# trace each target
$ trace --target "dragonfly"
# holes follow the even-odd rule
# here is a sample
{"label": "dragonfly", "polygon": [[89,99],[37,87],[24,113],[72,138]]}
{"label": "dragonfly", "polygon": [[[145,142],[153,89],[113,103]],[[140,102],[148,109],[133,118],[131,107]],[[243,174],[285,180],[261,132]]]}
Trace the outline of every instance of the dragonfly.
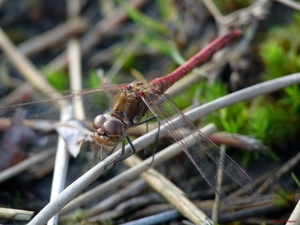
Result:
{"label": "dragonfly", "polygon": [[94,139],[99,145],[110,146],[114,146],[123,141],[127,135],[125,130],[139,123],[144,115],[150,110],[162,125],[166,125],[167,130],[171,135],[179,144],[183,150],[204,178],[225,203],[227,202],[225,193],[221,190],[217,190],[218,184],[215,172],[207,158],[207,156],[221,169],[235,181],[244,188],[251,194],[256,195],[256,187],[251,179],[244,170],[227,155],[223,152],[196,127],[174,104],[168,95],[164,94],[166,90],[196,67],[210,59],[214,53],[224,47],[230,42],[242,34],[240,30],[234,30],[224,35],[219,37],[171,73],[163,77],[154,79],[150,84],[139,81],[124,86],[117,96],[113,107],[108,116],[103,114],[97,116],[93,121]]}
{"label": "dragonfly", "polygon": [[[226,46],[235,39],[239,38],[242,34],[241,30],[235,29],[217,38],[182,65],[166,76],[154,79],[152,82],[148,83],[140,81],[136,81],[130,84],[120,85],[112,85],[82,92],[77,94],[58,98],[47,101],[43,101],[47,107],[49,102],[57,105],[59,101],[63,102],[74,97],[98,92],[108,90],[119,90],[111,111],[107,114],[101,114],[95,117],[92,127],[94,132],[94,141],[101,146],[115,146],[127,138],[127,130],[131,127],[137,126],[148,111],[150,110],[160,123],[165,126],[170,134],[178,143],[194,165],[213,190],[217,193],[226,205],[230,206],[223,190],[219,188],[214,167],[211,162],[212,162],[242,187],[251,195],[256,195],[257,191],[255,185],[252,180],[247,174],[239,165],[220,149],[208,138],[178,109],[169,96],[163,93],[172,85],[190,72],[195,68],[206,62],[218,51]],[[4,108],[0,108],[0,116],[3,112]]]}

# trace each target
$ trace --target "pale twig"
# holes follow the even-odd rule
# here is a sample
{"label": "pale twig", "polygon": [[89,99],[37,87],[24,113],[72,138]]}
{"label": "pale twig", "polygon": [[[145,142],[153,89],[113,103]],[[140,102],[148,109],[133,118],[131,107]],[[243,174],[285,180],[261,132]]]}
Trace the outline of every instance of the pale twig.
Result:
{"label": "pale twig", "polygon": [[[119,191],[115,193],[111,196],[98,203],[89,209],[84,213],[84,218],[88,218],[94,216],[98,214],[106,211],[115,207],[119,204],[126,199],[127,199],[131,198],[139,194],[146,189],[144,188],[147,187],[147,183],[142,179],[137,179],[137,180],[131,183],[124,188]],[[94,198],[96,197],[95,195]]]}
{"label": "pale twig", "polygon": [[276,0],[279,2],[287,6],[296,10],[300,11],[300,4],[298,2],[290,0]]}
{"label": "pale twig", "polygon": [[31,166],[34,165],[39,162],[49,158],[55,153],[54,149],[50,149],[41,152],[9,168],[5,170],[0,173],[0,183],[1,183],[22,172],[27,169]]}
{"label": "pale twig", "polygon": [[230,146],[233,147],[250,151],[258,151],[263,149],[264,147],[262,143],[258,139],[252,138],[248,136],[239,134],[223,132],[219,132],[221,133],[216,133],[209,136],[210,140],[217,144],[226,144],[226,146]]}
{"label": "pale twig", "polygon": [[223,16],[219,11],[212,0],[203,0],[203,1],[207,8],[214,17],[219,26],[220,30],[224,31],[228,30],[228,27],[241,27],[241,26],[253,23],[253,20],[261,20],[266,18],[266,16],[269,12],[272,1],[270,0],[259,0],[255,2],[248,7],[238,10],[235,11],[230,14]]}
{"label": "pale twig", "polygon": [[[220,160],[220,167],[217,172],[217,180],[219,185],[220,186],[216,187],[218,191],[219,192],[222,187],[223,173],[222,169],[220,168],[224,167],[224,160],[223,160],[225,156],[225,145],[222,144],[220,147],[221,151]],[[215,200],[213,206],[212,212],[212,216],[211,217],[213,222],[216,223],[218,220],[219,209],[220,203],[220,199],[219,195],[216,194],[215,196]]]}
{"label": "pale twig", "polygon": [[278,171],[274,173],[258,188],[258,192],[261,193],[263,193],[275,179],[277,179],[284,175],[291,170],[294,166],[298,164],[300,160],[300,153],[298,153],[291,159],[287,162],[286,162],[284,166],[281,167]]}
{"label": "pale twig", "polygon": [[[167,203],[160,203],[156,204],[153,204],[149,205],[146,207],[135,212],[131,214],[131,218],[132,220],[136,220],[140,218],[147,217],[151,215],[158,214],[167,211],[173,210],[174,208],[171,204]],[[200,204],[196,205],[200,208],[199,205]]]}
{"label": "pale twig", "polygon": [[[220,215],[219,219],[219,223],[223,224],[224,223],[229,223],[235,221],[243,220],[248,218],[255,217],[263,216],[267,214],[271,214],[276,215],[276,213],[279,213],[283,211],[288,207],[284,206],[278,205],[273,203],[275,202],[271,202],[268,204],[266,204],[253,207],[250,208],[242,209],[238,211],[227,213]],[[273,222],[274,224],[274,219]]]}
{"label": "pale twig", "polygon": [[[82,88],[82,74],[81,63],[82,65],[81,58],[81,52],[79,40],[77,38],[73,37],[68,41],[68,45],[67,50],[69,62],[68,67],[69,65],[69,73],[71,90],[76,91],[81,90]],[[79,15],[80,9],[80,1],[68,1],[67,7],[68,15],[70,20],[74,19]],[[74,115],[76,119],[83,120],[85,119],[85,116],[83,104],[83,101],[80,97],[76,102],[75,99],[73,103],[74,105]]]}
{"label": "pale twig", "polygon": [[[92,56],[87,59],[87,65],[91,67],[97,67],[106,62],[110,60],[112,60],[115,55],[115,53],[113,49],[115,49],[124,45],[123,42],[122,42],[109,46],[105,49],[104,49],[100,52],[96,53]],[[154,56],[158,54],[158,53],[155,49],[145,46],[140,46],[139,48],[135,50],[134,55],[135,53],[135,57],[139,57],[145,55],[150,56],[150,55]],[[130,32],[127,32],[123,35],[119,34],[123,31],[121,30],[117,33],[115,33],[110,36],[114,35],[118,36],[117,37],[126,35]],[[137,29],[135,28],[130,31],[132,33]]]}
{"label": "pale twig", "polygon": [[[280,206],[273,203],[277,197],[273,194],[271,195],[261,195],[260,198],[256,198],[255,201],[247,202],[247,198],[246,200],[245,197],[235,198],[230,198],[230,202],[232,202],[233,207],[236,211],[230,211],[223,209],[219,216],[219,223],[227,223],[239,220],[245,220],[248,218],[258,218],[267,214],[283,211],[287,206]],[[169,211],[173,209],[169,204],[153,204],[145,208],[130,216],[133,220],[140,221],[136,218],[146,217],[155,214],[159,215],[160,213],[165,211]],[[207,211],[207,214],[211,214],[212,200],[202,201],[198,200],[194,202],[198,207]],[[291,195],[291,199],[295,199],[294,202],[296,203],[300,197],[300,193],[296,193]],[[275,222],[273,219],[273,223]]]}
{"label": "pale twig", "polygon": [[[153,224],[164,224],[164,223],[175,219],[179,217],[180,217],[180,213],[176,210],[170,210],[168,211],[153,215],[143,218],[131,221],[132,222],[123,223],[123,225],[136,225]],[[193,224],[192,222],[191,224]]]}
{"label": "pale twig", "polygon": [[140,196],[137,196],[133,198],[128,199],[117,205],[117,206],[110,210],[97,215],[86,220],[89,222],[110,221],[114,219],[126,216],[130,213],[135,211],[147,205],[157,202],[158,196],[156,193],[151,193]]}
{"label": "pale twig", "polygon": [[[273,91],[278,90],[284,87],[300,83],[300,74],[297,73],[258,84],[233,93],[215,100],[207,104],[201,106],[186,113],[186,115],[190,120],[194,121],[210,113],[219,109],[233,104],[242,101]],[[118,159],[121,150],[111,155],[91,169],[64,190],[58,197],[58,198],[52,201],[39,212],[36,216],[28,225],[46,223],[49,219],[86,187],[96,179],[103,173],[105,165]],[[157,130],[154,130],[132,142],[137,151],[145,147],[155,140],[157,135]],[[160,129],[160,137],[167,134],[166,126],[162,126]],[[132,150],[130,146],[126,146],[124,152],[124,156],[130,154]]]}
{"label": "pale twig", "polygon": [[27,93],[28,93],[32,92],[34,88],[29,83],[25,82],[18,86],[11,92],[7,95],[1,99],[0,104],[1,105],[10,105],[17,102],[17,101],[21,99],[21,97]]}
{"label": "pale twig", "polygon": [[[79,43],[77,39],[73,38],[68,41],[68,47],[69,67],[69,74],[71,86],[72,91],[77,91],[82,89],[81,62],[81,56]],[[80,120],[84,120],[85,119],[85,115],[82,98],[76,98],[73,103],[74,107],[75,118]]]}
{"label": "pale twig", "polygon": [[[50,201],[56,198],[61,192],[65,187],[65,182],[67,174],[68,167],[70,155],[67,149],[67,148],[66,144],[64,140],[61,136],[58,138],[58,142],[57,149],[55,158],[54,171],[52,181],[52,183]],[[71,118],[73,114],[73,107],[74,106],[70,105],[61,109],[61,122],[65,122]],[[47,223],[48,225],[57,224],[58,224],[59,214],[56,214],[55,216],[50,219]]]}
{"label": "pale twig", "polygon": [[[76,20],[69,21],[55,28],[22,43],[18,46],[18,50],[24,55],[31,56],[51,47],[55,46],[59,43],[63,41],[69,36],[77,35],[83,32],[87,27],[87,22],[84,18],[80,18]],[[33,87],[26,83],[22,84],[17,83],[18,82],[16,79],[13,81],[15,85],[17,84],[17,89],[1,100],[1,104],[5,105],[12,104],[18,100],[19,100],[21,96],[32,91]]]}
{"label": "pale twig", "polygon": [[[128,19],[128,16],[124,9],[119,7],[114,10],[110,12],[108,16],[103,19],[88,31],[81,39],[80,45],[81,47],[83,57],[88,53],[98,44],[102,41],[104,36],[108,33],[112,31],[117,29],[120,25],[122,23]],[[68,59],[66,53],[64,52],[50,63],[49,67],[54,70],[58,70],[66,68]],[[150,0],[131,0],[126,3],[132,7],[137,9],[143,7]]]}
{"label": "pale twig", "polygon": [[258,0],[248,7],[238,10],[237,10],[230,14],[224,17],[224,20],[222,21],[222,25],[227,26],[231,24],[233,24],[236,26],[241,26],[249,24],[253,22],[253,19],[260,20],[261,20],[265,19],[267,15],[268,15],[273,1],[271,0]]}
{"label": "pale twig", "polygon": [[72,20],[68,20],[67,22],[63,23],[56,27],[24,42],[19,45],[18,46],[19,51],[24,55],[28,56],[32,56],[44,51],[53,47],[55,48],[56,47],[61,43],[65,42],[68,37],[71,37],[80,35],[85,32],[88,27],[88,21],[84,18],[77,18]]}
{"label": "pale twig", "polygon": [[298,200],[298,202],[289,218],[286,223],[288,225],[290,224],[294,224],[299,225],[300,223],[300,200]]}
{"label": "pale twig", "polygon": [[222,24],[224,21],[224,16],[223,16],[215,5],[213,1],[209,0],[203,0],[203,4],[204,3],[206,7],[210,12],[213,16],[218,24]]}
{"label": "pale twig", "polygon": [[120,55],[106,74],[106,76],[109,80],[113,80],[113,79],[119,72],[123,66],[124,64],[132,54],[136,47],[138,46],[139,42],[135,37],[132,37],[130,41],[128,42]]}
{"label": "pale twig", "polygon": [[8,60],[4,60],[3,59],[4,63],[2,61],[2,65],[0,67],[0,71],[1,75],[0,78],[0,82],[3,87],[16,88],[17,88],[23,84],[25,82],[17,78],[13,77],[9,74],[7,62],[6,61]]}
{"label": "pale twig", "polygon": [[[67,146],[62,136],[59,136],[53,177],[51,192],[51,200],[56,198],[59,194],[65,187],[66,178],[68,169],[70,155],[68,151]],[[80,49],[78,41],[76,38],[71,38],[68,43],[68,51],[67,49],[69,60],[69,71],[70,75],[71,89],[76,91],[80,90],[82,85],[81,78],[81,66]],[[84,112],[83,108],[82,99],[81,99],[72,105],[62,108],[61,113],[61,118],[60,122],[65,122],[72,118],[75,113],[76,119],[84,119]],[[79,13],[80,9],[80,0],[67,0],[67,10],[69,19],[73,19],[77,17]],[[58,213],[48,221],[47,225],[53,225],[58,224],[59,217],[59,213]],[[68,150],[71,151],[71,149]]]}
{"label": "pale twig", "polygon": [[34,213],[33,211],[29,211],[16,209],[0,208],[0,218],[4,218],[13,220],[28,221],[30,220]]}
{"label": "pale twig", "polygon": [[[277,212],[281,212],[286,209],[291,207],[292,204],[297,202],[300,196],[300,193],[290,194],[290,199],[292,200],[289,204],[285,205],[279,205],[274,203],[278,197],[276,194],[262,195],[254,201],[247,202],[247,200],[244,196],[239,198],[230,198],[230,201],[233,203],[235,211],[226,212],[225,210],[220,214],[218,222],[224,224],[222,223],[227,223],[239,220],[244,220],[248,218],[258,218],[267,214],[273,214]],[[198,207],[203,208],[209,208],[207,203],[211,202],[213,200],[209,200],[204,202],[199,202]]]}
{"label": "pale twig", "polygon": [[20,53],[5,33],[0,27],[0,46],[3,50],[10,60],[24,77],[31,82],[32,85],[38,89],[47,93],[52,98],[60,97],[60,94],[55,91],[55,90],[48,82],[45,78],[43,74],[38,70],[36,68],[29,60]]}

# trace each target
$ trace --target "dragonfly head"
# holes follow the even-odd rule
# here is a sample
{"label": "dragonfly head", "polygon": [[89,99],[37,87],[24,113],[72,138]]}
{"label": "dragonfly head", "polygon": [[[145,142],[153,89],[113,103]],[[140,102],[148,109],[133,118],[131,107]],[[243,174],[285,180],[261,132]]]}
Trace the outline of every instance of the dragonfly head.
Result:
{"label": "dragonfly head", "polygon": [[118,119],[112,117],[108,117],[108,118],[104,115],[99,115],[93,120],[94,140],[99,144],[105,146],[113,146],[123,141],[124,139],[125,133],[124,128],[122,122]]}

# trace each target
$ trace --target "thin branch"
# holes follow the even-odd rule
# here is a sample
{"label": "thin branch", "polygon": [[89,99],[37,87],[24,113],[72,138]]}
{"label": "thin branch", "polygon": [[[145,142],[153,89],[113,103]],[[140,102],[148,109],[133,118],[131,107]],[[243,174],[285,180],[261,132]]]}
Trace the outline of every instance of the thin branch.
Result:
{"label": "thin branch", "polygon": [[[275,79],[257,84],[243,89],[227,95],[210,102],[194,109],[185,114],[190,120],[194,121],[202,117],[222,108],[232,105],[239,102],[243,101],[265,94],[284,88],[284,87],[300,83],[300,73],[297,73],[285,76]],[[161,129],[161,132],[165,130]]]}
{"label": "thin branch", "polygon": [[[70,154],[67,150],[71,151],[71,149],[67,149],[67,145],[62,136],[59,136],[56,156],[51,192],[51,200],[56,199],[60,192],[64,190],[68,168],[69,162]],[[71,38],[68,43],[69,68],[70,75],[71,89],[74,90],[79,90],[82,88],[81,73],[81,65],[80,48],[78,40],[75,38]],[[74,114],[77,119],[84,119],[84,113],[82,99],[81,99],[72,105],[65,107],[61,110],[61,118],[60,122],[65,122],[72,118]],[[67,0],[67,12],[70,20],[75,18],[78,16],[80,9],[80,0]],[[59,217],[59,213],[58,213],[48,221],[47,225],[53,225],[58,224]]]}
{"label": "thin branch", "polygon": [[298,202],[291,215],[287,221],[286,224],[292,224],[290,223],[298,225],[300,224],[300,200],[298,200]]}
{"label": "thin branch", "polygon": [[120,55],[115,61],[109,70],[106,74],[106,76],[109,80],[113,80],[113,78],[117,75],[128,59],[132,55],[134,51],[137,47],[139,43],[139,41],[134,37],[131,38],[131,39],[126,45],[122,51]]}
{"label": "thin branch", "polygon": [[[63,191],[65,187],[65,183],[67,174],[70,155],[68,151],[66,143],[63,138],[59,135],[56,154],[55,159],[54,170],[52,182],[50,201],[54,199],[56,199],[59,194],[59,193]],[[68,120],[72,117],[73,113],[73,106],[71,105],[66,107],[62,108],[61,113],[61,122],[64,122]],[[52,225],[58,224],[59,214],[57,214],[49,220],[47,224],[48,225]]]}
{"label": "thin branch", "polygon": [[9,168],[5,170],[0,173],[0,183],[1,183],[22,172],[27,169],[31,166],[37,163],[46,159],[47,159],[53,155],[54,155],[55,151],[54,149],[50,149],[41,152]]}
{"label": "thin branch", "polygon": [[[122,23],[128,19],[128,16],[124,9],[119,7],[114,10],[110,12],[108,16],[103,19],[88,31],[86,33],[81,39],[80,44],[83,56],[90,52],[94,47],[102,41],[104,36],[108,33],[117,29],[120,25]],[[54,70],[58,70],[66,68],[68,59],[67,54],[64,52],[50,63],[49,67]],[[148,0],[131,0],[127,2],[132,7],[137,9],[142,7],[150,1]]]}
{"label": "thin branch", "polygon": [[53,47],[57,47],[60,43],[65,42],[65,40],[69,37],[76,36],[81,34],[85,32],[88,27],[88,21],[84,18],[78,18],[76,19],[70,20],[48,31],[34,37],[24,42],[19,45],[18,46],[19,51],[24,55],[29,56],[27,57],[32,56],[44,51]]}
{"label": "thin branch", "polygon": [[34,213],[34,211],[29,211],[16,209],[0,208],[0,218],[4,218],[13,220],[28,221],[30,220]]}
{"label": "thin branch", "polygon": [[22,96],[23,96],[27,93],[32,93],[34,89],[33,86],[26,82],[17,82],[17,79],[15,79],[14,83],[20,83],[16,88],[0,100],[0,105],[10,105],[15,103],[20,100]]}
{"label": "thin branch", "polygon": [[38,89],[44,92],[48,93],[48,95],[52,98],[60,97],[61,96],[48,82],[45,78],[43,74],[25,57],[20,53],[16,47],[2,29],[0,27],[0,46],[3,50],[3,52],[7,55],[10,60],[24,77],[34,86]]}
{"label": "thin branch", "polygon": [[156,203],[158,198],[161,198],[155,193],[150,193],[148,194],[134,197],[122,202],[112,209],[95,216],[88,219],[86,220],[89,222],[110,221],[114,220],[114,219],[126,216],[132,212],[136,211],[145,206],[154,203]]}
{"label": "thin branch", "polygon": [[153,215],[143,218],[132,221],[131,222],[123,223],[123,225],[136,225],[153,224],[163,224],[168,221],[173,220],[181,216],[179,212],[176,210],[170,210],[157,214]]}
{"label": "thin branch", "polygon": [[[226,156],[224,156],[226,149],[225,150],[225,145],[222,144],[220,148],[221,148],[222,152],[221,150],[220,167],[222,167],[218,169],[217,174],[217,179],[219,186],[217,187],[218,193],[222,187],[223,176],[223,172],[221,168],[224,167],[224,160],[221,160]],[[220,204],[220,199],[219,195],[215,194],[215,200],[213,205],[212,216],[211,215],[212,221],[216,223],[218,221],[218,217]]]}
{"label": "thin branch", "polygon": [[[148,187],[147,183],[142,179],[137,179],[137,180],[131,183],[124,188],[119,191],[115,193],[111,196],[98,203],[89,209],[84,213],[84,218],[88,218],[96,215],[116,207],[119,204],[123,201],[127,199],[131,198],[139,194],[143,191],[144,191],[146,187]],[[94,199],[98,197],[99,196],[91,195],[95,198]],[[117,186],[115,183],[115,187]]]}
{"label": "thin branch", "polygon": [[213,1],[209,0],[203,0],[203,2],[207,8],[213,16],[218,24],[222,24],[224,21],[224,16],[223,16],[215,5]]}
{"label": "thin branch", "polygon": [[281,167],[278,171],[274,173],[259,187],[258,191],[259,193],[263,193],[269,186],[274,180],[279,178],[291,170],[294,166],[298,164],[300,160],[300,152],[293,157],[293,158],[286,162],[284,166]]}
{"label": "thin branch", "polygon": [[300,11],[300,4],[298,2],[290,0],[276,0],[279,2],[287,6],[296,10]]}
{"label": "thin branch", "polygon": [[[82,88],[82,83],[81,52],[79,40],[75,37],[72,37],[68,42],[67,50],[69,61],[69,74],[71,90],[76,91],[81,90]],[[67,10],[70,20],[75,19],[78,17],[80,10],[81,1],[68,0],[67,3]],[[84,120],[85,116],[83,104],[83,101],[80,97],[76,102],[74,98],[74,110],[75,118],[80,120]]]}

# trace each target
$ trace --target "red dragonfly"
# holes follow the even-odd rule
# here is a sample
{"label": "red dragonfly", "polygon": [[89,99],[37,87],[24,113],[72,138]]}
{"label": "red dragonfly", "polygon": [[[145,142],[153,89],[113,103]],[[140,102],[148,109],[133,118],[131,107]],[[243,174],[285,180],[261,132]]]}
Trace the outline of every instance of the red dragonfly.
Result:
{"label": "red dragonfly", "polygon": [[[256,194],[256,188],[253,182],[243,169],[236,164],[231,158],[224,153],[211,141],[195,127],[189,119],[173,104],[171,100],[164,92],[177,81],[187,74],[196,67],[204,63],[210,59],[214,53],[224,47],[232,41],[242,35],[241,30],[234,30],[226,34],[217,38],[206,47],[195,55],[184,64],[171,73],[163,77],[155,79],[149,84],[138,81],[127,85],[119,85],[102,87],[97,89],[84,91],[84,94],[96,93],[105,90],[121,90],[116,98],[113,108],[108,115],[98,115],[93,121],[94,139],[98,144],[106,146],[114,146],[123,141],[127,137],[126,130],[131,127],[136,126],[149,109],[155,116],[167,129],[172,136],[179,144],[198,170],[214,191],[218,194],[225,204],[229,205],[224,192],[217,189],[218,185],[216,178],[216,173],[208,159],[208,157],[222,170],[242,187],[247,190],[249,194]],[[74,97],[74,95],[42,102],[48,103],[61,104],[55,102],[61,102],[66,101],[65,99]],[[0,113],[6,108],[0,108]],[[78,96],[83,94],[81,91]]]}

